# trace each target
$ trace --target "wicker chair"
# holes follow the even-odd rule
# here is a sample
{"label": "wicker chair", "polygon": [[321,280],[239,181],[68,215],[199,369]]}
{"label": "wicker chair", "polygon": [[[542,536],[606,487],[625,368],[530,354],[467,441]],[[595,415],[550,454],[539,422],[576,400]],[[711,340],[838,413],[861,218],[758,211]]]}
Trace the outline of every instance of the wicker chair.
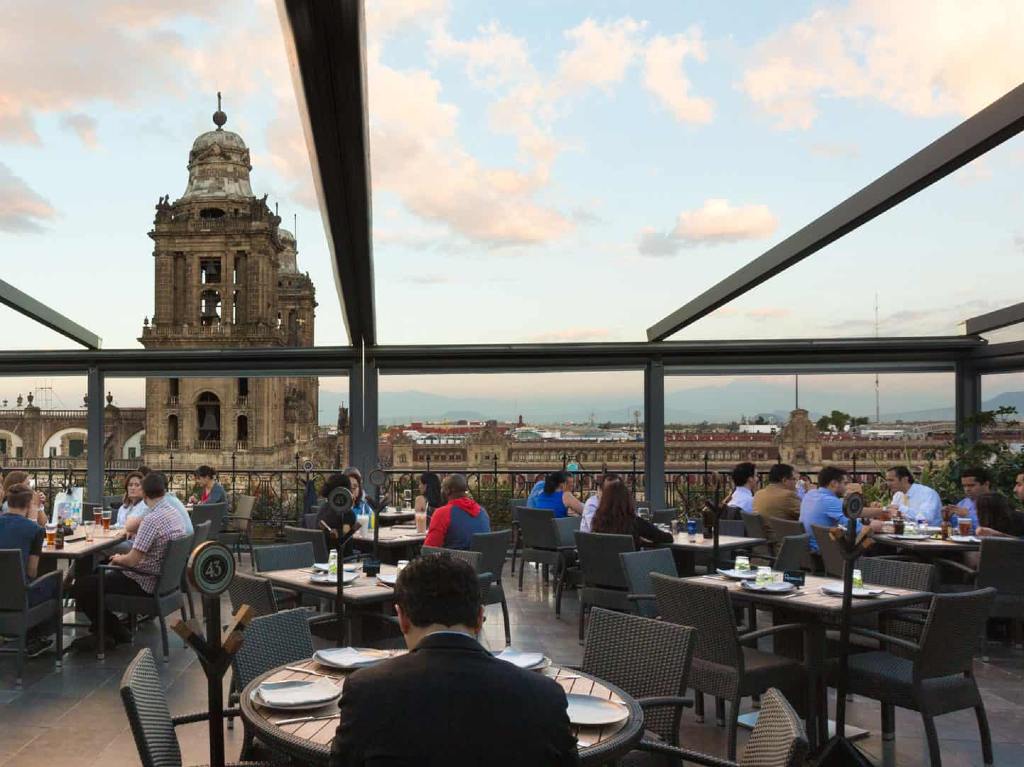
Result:
{"label": "wicker chair", "polygon": [[611,683],[636,699],[643,710],[645,729],[663,742],[677,744],[682,709],[693,704],[691,700],[682,697],[685,691],[696,634],[693,628],[621,613],[594,607],[588,627],[581,669]]}
{"label": "wicker chair", "polygon": [[[63,616],[61,588],[63,575],[61,570],[54,570],[26,583],[23,557],[21,549],[2,549],[0,553],[0,583],[4,584],[0,591],[0,634],[17,636],[17,645],[13,651],[17,655],[16,668],[16,687],[21,688],[25,658],[27,632],[36,627],[54,621],[56,626],[56,668],[61,669],[63,653],[63,633],[60,627]],[[30,589],[49,581],[54,581],[55,597],[30,607],[28,602]],[[12,652],[8,647],[0,652]]]}
{"label": "wicker chair", "polygon": [[312,567],[315,561],[313,545],[308,542],[301,542],[257,547],[254,552],[255,568],[257,572],[268,572],[278,570],[305,568]]}
{"label": "wicker chair", "polygon": [[[192,547],[193,551],[201,544],[205,542],[209,537],[212,523],[207,521],[194,526],[193,540]],[[181,591],[185,595],[187,602],[189,614],[192,619],[196,617],[190,584],[188,580],[186,569],[183,568],[181,578]]]}
{"label": "wicker chair", "polygon": [[[242,690],[257,677],[277,667],[310,659],[314,651],[309,621],[311,613],[304,609],[294,609],[254,618],[244,631],[244,642],[232,659],[232,686],[237,690]],[[243,759],[250,755],[254,740],[253,733],[246,727],[241,754]]]}
{"label": "wicker chair", "polygon": [[761,706],[756,724],[748,739],[742,755],[738,763],[644,739],[640,745],[641,750],[657,753],[682,762],[721,767],[804,767],[809,748],[805,732],[799,717],[779,690],[771,688],[761,697]]}
{"label": "wicker chair", "polygon": [[110,509],[116,512],[123,503],[123,495],[103,495],[103,507],[106,509]]}
{"label": "wicker chair", "polygon": [[510,573],[515,575],[515,566],[518,552],[522,545],[522,538],[519,517],[519,510],[527,507],[528,502],[528,498],[515,498],[510,500],[511,528],[513,535],[511,546],[511,562]]}
{"label": "wicker chair", "polygon": [[233,513],[225,518],[225,527],[223,531],[217,530],[216,539],[221,543],[232,548],[240,565],[242,545],[246,547],[250,555],[250,562],[253,562],[253,547],[251,539],[252,516],[256,500],[254,496],[241,494],[236,497]]}
{"label": "wicker chair", "polygon": [[[147,648],[140,651],[129,665],[121,679],[120,690],[122,700],[136,744],[142,767],[181,767],[182,759],[180,746],[174,727],[209,720],[208,712],[172,718],[167,704],[162,681],[158,673],[151,651]],[[244,765],[258,767],[262,763],[243,762],[233,764],[237,767]],[[228,716],[238,715],[236,710],[225,712]]]}
{"label": "wicker chair", "polygon": [[[728,759],[735,759],[737,718],[741,698],[762,693],[771,687],[790,689],[795,685],[802,685],[805,672],[801,662],[742,645],[784,631],[803,630],[802,624],[783,624],[760,630],[739,634],[734,621],[734,609],[727,586],[714,583],[672,578],[657,574],[651,574],[657,605],[663,620],[694,627],[697,631],[697,642],[692,666],[691,685],[695,691],[696,713],[700,722],[703,717],[703,694],[708,693],[731,704],[727,724]],[[719,720],[723,714],[719,706]]]}
{"label": "wicker chair", "polygon": [[620,535],[576,532],[575,537],[582,580],[579,598],[579,641],[583,643],[586,614],[593,606],[620,611],[632,611],[632,604],[628,597],[629,588],[619,554],[635,551],[634,538],[630,535]]}
{"label": "wicker chair", "polygon": [[877,640],[883,645],[901,648],[910,657],[900,657],[891,652],[881,651],[850,655],[848,659],[848,692],[881,701],[882,741],[891,743],[895,737],[895,706],[910,709],[921,713],[933,767],[942,766],[934,717],[968,708],[974,708],[978,724],[984,764],[993,765],[991,737],[984,705],[973,674],[973,653],[976,638],[984,624],[996,594],[995,589],[988,588],[960,594],[938,594],[933,597],[930,609],[923,611],[925,622],[919,643],[860,627],[851,627],[851,632]]}
{"label": "wicker chair", "polygon": [[481,604],[488,598],[494,579],[493,574],[482,569],[483,556],[480,552],[465,550],[450,549],[439,547],[421,546],[420,555],[434,555],[447,556],[464,561],[471,565],[477,573],[480,584]]}
{"label": "wicker chair", "polygon": [[809,536],[805,534],[787,536],[781,542],[776,554],[773,569],[783,572],[802,569],[807,555]]}
{"label": "wicker chair", "polygon": [[[781,547],[784,538],[808,534],[802,522],[778,517],[763,517],[764,529],[776,555]],[[810,550],[806,548],[798,569],[804,569],[810,571],[814,570],[814,565]]]}
{"label": "wicker chair", "polygon": [[746,536],[746,527],[744,522],[739,519],[720,518],[719,523],[719,534],[722,536],[727,536],[742,537]]}
{"label": "wicker chair", "polygon": [[104,576],[107,571],[124,571],[128,569],[111,565],[102,565],[97,568],[100,574],[99,587],[99,605],[97,657],[103,660],[105,649],[105,614],[108,610],[127,613],[132,616],[143,615],[157,615],[160,625],[164,663],[168,662],[169,650],[165,617],[180,609],[183,620],[187,620],[183,599],[182,576],[192,550],[193,535],[187,535],[168,542],[154,592],[143,596],[104,592]]}
{"label": "wicker chair", "polygon": [[635,611],[642,617],[651,618],[659,617],[651,581],[651,573],[655,572],[672,577],[677,577],[678,573],[671,550],[666,548],[659,548],[630,552],[624,552],[619,555],[629,592],[627,598],[633,603]]}
{"label": "wicker chair", "polygon": [[[555,614],[560,617],[561,597],[570,564],[574,562],[576,557],[575,548],[571,540],[565,541],[564,534],[568,529],[568,525],[559,526],[550,510],[535,509],[524,507],[519,510],[522,539],[518,588],[522,592],[525,566],[529,561],[543,566],[546,576],[549,567],[554,567],[557,580],[555,599]],[[579,518],[573,518],[578,524]]]}
{"label": "wicker chair", "polygon": [[663,525],[669,524],[677,519],[679,515],[679,511],[676,507],[669,508],[651,509],[651,522],[656,525],[662,524]]}
{"label": "wicker chair", "polygon": [[842,578],[844,572],[845,562],[840,551],[838,543],[832,540],[829,534],[830,528],[824,526],[812,525],[812,532],[818,547],[818,553],[821,558],[825,574],[831,577]]}
{"label": "wicker chair", "polygon": [[[744,524],[746,537],[768,539],[768,534],[765,529],[764,518],[758,514],[741,511],[740,514]],[[752,548],[752,555],[762,559],[770,563],[774,558],[773,548],[771,543],[757,545]]]}
{"label": "wicker chair", "polygon": [[323,531],[318,528],[312,529],[290,526],[285,526],[283,530],[286,543],[294,543],[309,542],[313,547],[313,555],[316,562],[327,562],[329,557],[329,553],[326,539]]}
{"label": "wicker chair", "polygon": [[236,612],[243,604],[249,605],[256,617],[275,614],[279,610],[275,590],[271,581],[265,578],[240,572],[236,572],[228,589],[232,612]]}
{"label": "wicker chair", "polygon": [[484,572],[490,572],[493,580],[484,602],[485,605],[500,604],[502,610],[506,645],[511,645],[510,621],[506,597],[503,587],[502,579],[505,560],[513,535],[512,530],[506,530],[487,533],[477,533],[472,536],[472,550],[481,554],[480,569]]}
{"label": "wicker chair", "polygon": [[191,516],[194,525],[207,521],[212,523],[211,527],[213,535],[218,535],[223,529],[225,517],[227,513],[227,502],[215,503],[197,504],[192,509]]}

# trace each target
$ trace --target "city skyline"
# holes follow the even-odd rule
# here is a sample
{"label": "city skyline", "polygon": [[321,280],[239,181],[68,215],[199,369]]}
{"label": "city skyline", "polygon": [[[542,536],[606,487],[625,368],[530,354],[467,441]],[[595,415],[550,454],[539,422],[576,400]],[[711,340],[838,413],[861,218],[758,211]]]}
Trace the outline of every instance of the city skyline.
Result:
{"label": "city skyline", "polygon": [[[888,10],[873,1],[747,6],[741,14],[711,5],[596,3],[580,9],[455,2],[424,0],[417,3],[373,3],[367,21],[378,311],[381,343],[639,340],[647,324],[736,268],[1017,83],[1011,34],[1024,10],[1015,3],[907,3]],[[182,169],[191,139],[207,126],[217,90],[224,91],[228,125],[252,146],[253,186],[270,193],[288,227],[297,214],[299,256],[318,287],[317,344],[346,342],[274,6],[264,1],[242,15],[239,3],[147,5],[145,13],[100,0],[43,25],[25,1],[11,2],[12,27],[33,30],[0,52],[9,80],[1,88],[0,245],[8,255],[4,278],[100,333],[108,347],[134,347],[141,318],[152,314],[152,247],[146,235],[157,196],[183,192]],[[882,218],[688,329],[679,338],[873,335],[873,294],[879,293],[881,334],[952,333],[964,317],[1016,301],[1013,278],[1020,270],[1023,144],[1017,138]],[[63,348],[71,343],[1,308],[11,348]],[[533,378],[533,388],[555,396],[577,392],[580,377]],[[458,397],[477,390],[453,377],[422,379],[427,389]],[[612,393],[639,391],[634,374],[604,374],[599,385]],[[901,387],[916,384],[923,401],[932,395],[923,378],[892,379]],[[44,62],[19,46],[28,40],[55,53]],[[78,75],[76,61],[96,62],[87,82]],[[983,299],[968,298],[977,284],[989,286]],[[466,323],[437,308],[455,304]],[[241,48],[254,52],[245,65],[232,53]],[[56,278],[39,281],[40,265]]]}

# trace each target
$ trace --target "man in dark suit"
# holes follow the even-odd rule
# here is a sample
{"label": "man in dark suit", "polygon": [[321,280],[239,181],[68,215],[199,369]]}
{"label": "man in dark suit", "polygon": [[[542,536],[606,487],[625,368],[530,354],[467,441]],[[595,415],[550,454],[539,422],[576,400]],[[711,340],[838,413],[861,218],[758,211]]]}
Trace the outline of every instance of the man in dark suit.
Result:
{"label": "man in dark suit", "polygon": [[333,767],[380,767],[460,765],[539,767],[578,764],[577,746],[566,713],[567,703],[563,688],[551,679],[495,658],[475,640],[484,620],[476,572],[466,563],[446,555],[428,555],[414,561],[402,570],[396,585],[396,613],[410,653],[351,674],[346,681],[340,703],[340,722],[332,748]]}

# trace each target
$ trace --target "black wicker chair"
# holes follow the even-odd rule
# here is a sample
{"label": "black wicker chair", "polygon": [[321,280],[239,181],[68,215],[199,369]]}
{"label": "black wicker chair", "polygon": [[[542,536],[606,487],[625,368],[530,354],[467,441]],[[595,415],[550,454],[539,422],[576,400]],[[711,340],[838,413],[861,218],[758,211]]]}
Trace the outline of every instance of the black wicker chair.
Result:
{"label": "black wicker chair", "polygon": [[511,530],[505,530],[487,533],[477,533],[472,536],[472,550],[481,554],[480,571],[491,573],[493,581],[484,601],[484,605],[500,604],[502,610],[506,645],[511,645],[510,621],[506,597],[502,582],[503,570],[507,553],[513,534]]}
{"label": "black wicker chair", "polygon": [[583,642],[586,614],[592,607],[599,607],[620,611],[629,611],[633,609],[629,596],[629,588],[619,554],[635,551],[634,538],[630,535],[619,535],[576,532],[575,537],[582,583],[579,595],[579,641]]}
{"label": "black wicker chair", "polygon": [[818,554],[821,559],[825,574],[830,577],[842,578],[844,573],[845,561],[842,556],[838,543],[829,536],[830,527],[811,525],[812,531],[818,547]]}
{"label": "black wicker chair", "polygon": [[514,498],[510,500],[510,507],[512,538],[511,547],[511,562],[510,573],[515,575],[515,566],[518,552],[522,545],[522,537],[519,516],[520,509],[528,507],[528,498]]}
{"label": "black wicker chair", "polygon": [[731,519],[722,517],[719,521],[719,532],[720,536],[746,537],[746,527],[743,521],[739,519]]}
{"label": "black wicker chair", "polygon": [[323,531],[319,528],[313,529],[291,526],[285,526],[283,530],[286,543],[296,543],[309,542],[313,547],[314,561],[323,563],[328,561],[329,553],[326,539]]}
{"label": "black wicker chair", "polygon": [[[122,700],[134,738],[142,767],[182,767],[181,751],[175,728],[181,725],[207,721],[210,717],[208,712],[172,718],[167,704],[162,681],[158,673],[151,651],[147,648],[140,651],[129,665],[121,679],[120,690]],[[266,763],[240,762],[227,767],[260,767]],[[224,712],[228,716],[238,716],[237,709]]]}
{"label": "black wicker chair", "polygon": [[669,508],[651,509],[651,522],[656,525],[665,525],[669,524],[677,519],[679,515],[679,511],[676,507]]}
{"label": "black wicker chair", "polygon": [[809,535],[805,534],[786,536],[781,542],[772,565],[775,570],[783,572],[803,569],[808,550]]}
{"label": "black wicker chair", "polygon": [[493,574],[482,569],[483,555],[477,551],[450,549],[438,547],[421,546],[420,555],[438,555],[447,556],[464,561],[471,565],[477,573],[480,584],[481,604],[488,598],[494,579]]}
{"label": "black wicker chair", "polygon": [[194,525],[209,521],[211,522],[211,535],[216,536],[222,532],[227,511],[227,502],[216,503],[197,504],[192,508],[191,517]]}
{"label": "black wicker chair", "polygon": [[[61,592],[63,571],[54,570],[26,583],[23,557],[21,549],[2,549],[0,553],[0,582],[3,586],[0,590],[0,634],[17,636],[16,646],[13,650],[5,647],[1,652],[14,652],[16,656],[16,687],[21,688],[25,658],[27,631],[54,621],[56,641],[56,668],[61,669],[63,653],[63,635],[60,625],[63,617],[62,598]],[[55,582],[56,597],[30,607],[28,603],[30,589],[48,581]]]}
{"label": "black wicker chair", "polygon": [[805,732],[799,717],[779,690],[771,688],[761,697],[761,706],[756,724],[748,739],[739,763],[713,756],[691,751],[644,739],[640,745],[641,750],[657,753],[681,762],[720,767],[804,767],[809,748]]}
{"label": "black wicker chair", "polygon": [[[232,702],[236,701],[238,693],[257,677],[279,666],[306,661],[312,657],[314,650],[309,621],[311,612],[300,608],[257,617],[245,628],[243,645],[232,659]],[[246,727],[241,754],[242,758],[250,757],[254,741],[254,734]]]}
{"label": "black wicker chair", "polygon": [[988,588],[960,594],[937,594],[932,599],[931,608],[922,611],[925,622],[919,643],[860,627],[851,627],[851,632],[878,640],[882,645],[901,648],[908,657],[901,657],[885,650],[850,655],[848,659],[848,692],[881,701],[882,742],[891,744],[895,737],[895,706],[910,709],[921,713],[933,767],[942,767],[934,717],[968,708],[974,709],[978,723],[984,765],[993,765],[991,737],[984,705],[973,674],[973,653],[976,638],[987,617],[996,594],[995,589]]}
{"label": "black wicker chair", "polygon": [[[804,683],[805,669],[799,661],[742,645],[784,631],[803,630],[803,624],[785,624],[739,634],[734,621],[734,607],[727,587],[716,583],[673,578],[651,574],[657,605],[663,620],[697,629],[697,641],[691,672],[691,685],[695,691],[695,711],[700,722],[703,718],[703,695],[707,693],[731,704],[727,725],[728,759],[735,759],[738,710],[741,698],[761,694],[772,686],[790,690]],[[722,706],[718,705],[717,713],[720,722],[723,717]]]}
{"label": "black wicker chair", "polygon": [[[768,539],[768,534],[765,528],[764,519],[758,514],[741,511],[740,514],[744,524],[745,533],[747,537],[756,538]],[[752,555],[764,560],[770,563],[774,558],[772,543],[758,544],[752,548]]]}
{"label": "black wicker chair", "polygon": [[692,705],[692,700],[683,697],[697,634],[693,628],[594,607],[588,627],[581,670],[611,683],[636,699],[644,712],[645,731],[664,742],[674,745],[678,743],[679,726],[683,708]]}
{"label": "black wicker chair", "polygon": [[100,575],[99,586],[99,604],[97,657],[103,660],[105,652],[105,614],[108,610],[126,613],[133,617],[139,615],[156,615],[160,626],[164,663],[168,661],[169,652],[166,617],[180,609],[182,620],[187,620],[182,592],[182,576],[192,549],[193,535],[187,535],[168,542],[154,592],[143,596],[105,592],[105,575],[107,571],[124,571],[128,569],[111,565],[102,565],[97,568]]}
{"label": "black wicker chair", "polygon": [[574,563],[576,558],[575,547],[571,540],[564,540],[563,531],[557,524],[552,511],[524,507],[519,510],[519,516],[522,538],[522,547],[519,554],[520,562],[518,589],[522,592],[525,564],[532,562],[543,566],[546,575],[549,567],[554,567],[557,581],[555,600],[555,614],[560,617],[561,597],[570,564]]}
{"label": "black wicker chair", "polygon": [[271,581],[265,578],[240,572],[236,572],[228,589],[233,614],[245,603],[252,608],[254,616],[258,617],[277,613],[279,609],[275,590]]}
{"label": "black wicker chair", "polygon": [[[256,572],[265,572],[312,567],[315,561],[313,545],[308,541],[297,543],[282,544],[258,547],[254,549],[254,568]],[[297,606],[300,602],[300,595],[293,590],[274,586],[275,593],[278,604],[284,606]]]}
{"label": "black wicker chair", "polygon": [[[793,536],[805,535],[807,532],[802,522],[779,517],[762,517],[765,532],[772,545],[776,557],[784,539]],[[809,546],[805,552],[799,566],[800,569],[813,570],[814,566]]]}
{"label": "black wicker chair", "polygon": [[667,547],[630,552],[624,552],[619,555],[629,592],[627,598],[633,603],[635,611],[642,617],[652,618],[659,617],[650,576],[655,572],[672,577],[677,577],[678,573],[672,552]]}

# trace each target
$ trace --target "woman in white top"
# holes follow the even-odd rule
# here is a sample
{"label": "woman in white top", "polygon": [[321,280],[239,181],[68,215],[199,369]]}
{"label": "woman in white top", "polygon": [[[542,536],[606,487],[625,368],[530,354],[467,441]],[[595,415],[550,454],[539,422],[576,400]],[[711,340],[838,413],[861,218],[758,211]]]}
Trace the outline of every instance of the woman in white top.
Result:
{"label": "woman in white top", "polygon": [[132,471],[126,476],[125,491],[123,502],[117,513],[116,523],[117,527],[123,527],[129,516],[135,511],[141,511],[139,504],[142,504],[145,509],[142,487],[142,473]]}

